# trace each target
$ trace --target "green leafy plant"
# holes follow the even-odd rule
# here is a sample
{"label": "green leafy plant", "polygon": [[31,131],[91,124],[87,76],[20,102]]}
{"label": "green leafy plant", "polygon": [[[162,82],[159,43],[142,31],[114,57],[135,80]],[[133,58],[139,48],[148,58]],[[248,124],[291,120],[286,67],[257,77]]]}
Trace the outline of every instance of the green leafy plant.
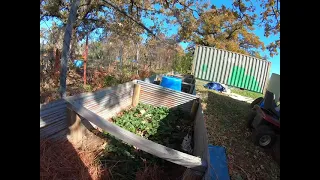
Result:
{"label": "green leafy plant", "polygon": [[[184,136],[192,130],[192,122],[183,118],[183,112],[179,109],[170,109],[166,107],[155,107],[150,105],[139,103],[136,107],[130,108],[121,112],[116,116],[111,119],[115,124],[131,132],[153,141],[171,148],[179,150]],[[112,170],[113,175],[118,177],[115,179],[135,179],[136,172],[143,169],[145,166],[155,164],[160,168],[164,168],[168,166],[171,166],[169,162],[140,150],[117,139],[105,132],[108,142],[105,149],[105,154],[101,159],[107,167],[115,166],[115,161],[117,167]]]}
{"label": "green leafy plant", "polygon": [[106,77],[105,75],[104,82],[104,86],[109,87],[110,86],[114,86],[118,84],[118,81],[117,80],[114,76],[108,75]]}
{"label": "green leafy plant", "polygon": [[176,56],[173,61],[173,67],[174,71],[184,74],[186,74],[191,73],[192,59],[192,54],[190,53],[186,53],[188,54],[180,55],[176,55]]}
{"label": "green leafy plant", "polygon": [[189,132],[192,131],[192,122],[184,119],[182,113],[180,109],[171,110],[166,107],[155,107],[150,105],[144,104],[139,103],[137,107],[122,112],[120,116],[115,117],[112,119],[114,123],[123,128],[131,132],[151,140],[169,147],[178,148],[182,141],[184,136]]}
{"label": "green leafy plant", "polygon": [[92,86],[87,84],[88,85],[82,85],[84,90],[86,91],[84,92],[92,92]]}

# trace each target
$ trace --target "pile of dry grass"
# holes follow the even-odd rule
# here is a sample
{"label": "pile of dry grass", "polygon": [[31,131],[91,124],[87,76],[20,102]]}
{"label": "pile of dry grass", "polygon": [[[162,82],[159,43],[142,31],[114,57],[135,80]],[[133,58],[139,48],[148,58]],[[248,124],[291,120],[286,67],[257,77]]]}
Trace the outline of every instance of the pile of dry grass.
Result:
{"label": "pile of dry grass", "polygon": [[108,170],[102,168],[96,161],[96,153],[89,151],[80,151],[74,148],[72,144],[68,141],[60,141],[40,140],[40,179],[43,180],[73,179],[76,180],[89,180],[87,179],[95,180],[106,180],[111,179],[109,175]]}

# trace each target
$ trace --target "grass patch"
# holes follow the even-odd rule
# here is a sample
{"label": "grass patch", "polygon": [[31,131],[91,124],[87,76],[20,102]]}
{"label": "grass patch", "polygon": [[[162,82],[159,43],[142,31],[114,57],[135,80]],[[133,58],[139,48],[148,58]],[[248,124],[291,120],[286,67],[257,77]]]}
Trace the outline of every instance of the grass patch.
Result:
{"label": "grass patch", "polygon": [[264,150],[256,146],[250,141],[251,133],[246,129],[245,124],[247,115],[250,109],[248,103],[236,100],[222,93],[211,90],[207,90],[202,86],[207,82],[199,81],[197,79],[196,87],[197,93],[200,97],[202,101],[202,105],[207,128],[209,144],[225,147],[228,160],[229,173],[232,180],[244,179],[250,179],[269,180],[280,179],[280,168],[274,159]]}
{"label": "grass patch", "polygon": [[[254,92],[247,90],[242,90],[237,88],[231,87],[230,88],[231,92],[242,96],[249,97],[253,99],[255,99],[259,97],[263,97],[263,94],[261,93]],[[216,93],[217,92],[213,90],[209,90],[203,87],[203,85],[207,84],[210,81],[198,80],[197,78],[196,82],[196,86],[197,92],[206,92],[208,91]]]}
{"label": "grass patch", "polygon": [[237,88],[231,88],[231,92],[233,93],[247,97],[249,97],[253,99],[256,99],[260,97],[263,97],[263,94],[261,93],[254,92],[246,90],[242,90]]}

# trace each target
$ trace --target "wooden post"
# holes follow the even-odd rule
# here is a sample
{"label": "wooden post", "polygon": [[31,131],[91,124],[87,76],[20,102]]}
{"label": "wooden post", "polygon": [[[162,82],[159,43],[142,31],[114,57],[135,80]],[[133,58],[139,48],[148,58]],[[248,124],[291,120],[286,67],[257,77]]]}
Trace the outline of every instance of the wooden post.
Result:
{"label": "wooden post", "polygon": [[193,103],[190,114],[191,118],[194,118],[198,110],[199,105],[199,101],[200,100],[197,99],[193,100]]}
{"label": "wooden post", "polygon": [[59,71],[58,70],[60,69],[60,61],[61,55],[59,50],[57,47],[55,54],[55,58],[54,71],[55,73]]}
{"label": "wooden post", "polygon": [[132,106],[134,107],[138,105],[140,97],[140,91],[141,87],[140,84],[135,84],[134,87],[134,91],[132,99]]}
{"label": "wooden post", "polygon": [[68,104],[67,109],[67,114],[68,128],[68,132],[67,137],[70,142],[77,143],[81,141],[85,135],[87,128],[81,123],[83,123],[79,115],[73,110],[72,109],[70,104]]}
{"label": "wooden post", "polygon": [[70,105],[68,105],[67,110],[67,119],[70,132],[71,133],[72,131],[76,131],[78,128],[79,130],[79,128],[81,124],[81,120],[79,116],[70,108]]}

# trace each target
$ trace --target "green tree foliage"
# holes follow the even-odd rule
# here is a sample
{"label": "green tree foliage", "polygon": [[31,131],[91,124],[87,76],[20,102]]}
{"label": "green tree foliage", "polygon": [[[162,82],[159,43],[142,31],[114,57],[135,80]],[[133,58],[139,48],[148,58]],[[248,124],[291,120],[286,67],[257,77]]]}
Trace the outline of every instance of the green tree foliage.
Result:
{"label": "green tree foliage", "polygon": [[[256,1],[250,0],[237,0],[233,2],[234,9],[235,9],[243,18],[252,19],[252,23],[255,23],[259,28],[263,28],[265,37],[269,37],[271,35],[279,35],[280,31],[280,0],[260,0]],[[280,49],[280,39],[278,39],[265,46],[269,51],[271,57],[278,54],[278,49]],[[256,11],[258,5],[262,10],[261,14],[260,12],[257,16]]]}
{"label": "green tree foliage", "polygon": [[[189,41],[193,42],[195,44],[206,45],[241,53],[260,57],[258,51],[268,49],[271,56],[277,54],[277,50],[280,46],[280,39],[266,46],[265,46],[258,36],[253,33],[253,31],[257,25],[261,27],[263,26],[265,31],[265,35],[267,38],[270,34],[277,35],[280,31],[280,10],[275,8],[276,4],[274,0],[263,1],[265,0],[258,1],[262,9],[261,15],[257,15],[255,12],[256,8],[251,1],[247,0],[245,2],[241,1],[234,1],[232,8],[227,8],[223,5],[220,9],[213,5],[208,9],[204,11],[203,9],[192,10],[194,13],[183,14],[185,15],[180,14],[176,16],[181,27],[179,30],[180,40]],[[271,8],[274,14],[270,14]]]}
{"label": "green tree foliage", "polygon": [[242,19],[237,13],[223,6],[219,9],[212,5],[211,9],[201,14],[201,16],[197,19],[190,18],[193,23],[194,20],[194,26],[191,26],[191,28],[180,28],[180,34],[183,39],[190,39],[195,43],[218,48],[251,55],[255,54],[254,49],[265,49],[263,42],[260,41],[259,37],[254,34],[249,30],[253,30],[253,24],[246,18]]}
{"label": "green tree foliage", "polygon": [[[276,35],[280,32],[280,0],[234,0],[231,9],[224,6],[218,8],[204,0],[190,1],[192,0],[81,0],[75,24],[73,28],[73,40],[71,50],[76,46],[74,41],[80,41],[85,38],[87,34],[92,32],[98,29],[103,39],[111,33],[119,39],[124,45],[137,47],[142,44],[141,37],[141,33],[147,33],[159,42],[164,44],[168,43],[168,37],[162,39],[160,35],[166,32],[164,24],[179,25],[180,27],[178,34],[170,38],[175,43],[186,41],[196,44],[207,45],[247,54],[260,56],[257,51],[261,50],[268,49],[271,56],[278,53],[277,51],[280,47],[280,39],[270,44],[266,45],[252,32],[257,25],[265,30],[265,36]],[[71,0],[40,0],[40,21],[51,19],[56,19],[62,22],[62,28],[65,27],[70,9]],[[149,58],[157,53],[152,53],[151,44],[144,49],[139,48],[141,52],[134,52],[142,57],[143,51],[149,51]],[[152,20],[153,25],[149,26],[146,25],[144,19]],[[160,61],[166,63],[166,58],[153,59],[154,62]],[[257,6],[260,6],[261,14],[256,13]]]}
{"label": "green tree foliage", "polygon": [[191,73],[192,63],[193,57],[192,53],[188,52],[190,53],[182,54],[177,54],[173,61],[173,65],[172,66],[174,71],[184,74],[188,74]]}

